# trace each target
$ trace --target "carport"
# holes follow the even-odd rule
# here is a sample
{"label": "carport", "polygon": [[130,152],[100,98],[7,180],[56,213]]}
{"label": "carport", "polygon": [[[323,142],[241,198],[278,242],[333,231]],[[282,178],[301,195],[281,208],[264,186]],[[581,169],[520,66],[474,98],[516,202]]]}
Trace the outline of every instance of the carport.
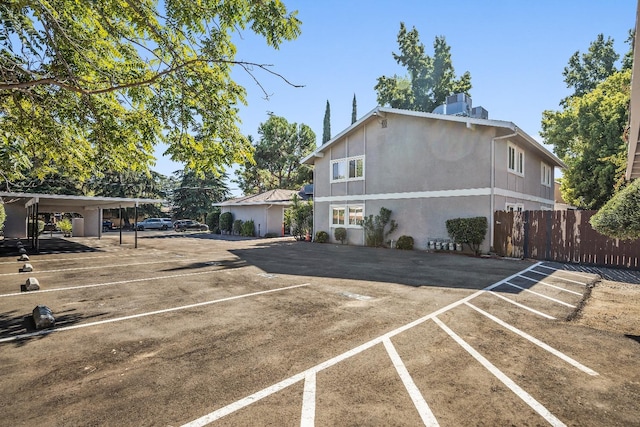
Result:
{"label": "carport", "polygon": [[[120,217],[122,217],[122,208],[135,208],[134,218],[137,218],[137,207],[143,204],[155,204],[165,202],[161,199],[100,197],[27,193],[0,192],[0,197],[3,201],[7,217],[4,229],[4,237],[15,238],[29,238],[33,249],[38,250],[38,233],[28,233],[29,227],[36,227],[38,217],[40,213],[74,212],[83,217],[73,219],[73,230],[72,235],[78,237],[101,237],[102,233],[103,209],[120,209]],[[135,246],[137,248],[137,230],[134,234]],[[120,229],[120,242],[122,245],[122,229]]]}

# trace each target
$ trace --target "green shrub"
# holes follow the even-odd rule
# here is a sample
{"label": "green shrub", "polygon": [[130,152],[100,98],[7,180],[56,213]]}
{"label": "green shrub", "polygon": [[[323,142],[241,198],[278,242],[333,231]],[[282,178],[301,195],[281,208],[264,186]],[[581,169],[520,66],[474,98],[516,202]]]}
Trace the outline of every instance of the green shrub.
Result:
{"label": "green shrub", "polygon": [[303,201],[295,194],[292,199],[292,203],[289,209],[285,212],[285,216],[289,219],[284,221],[289,222],[293,236],[298,240],[304,240],[307,234],[311,231],[313,223],[313,205],[311,201]]}
{"label": "green shrub", "polygon": [[[37,233],[38,235],[42,233],[44,231],[45,223],[43,220],[38,220],[37,223]],[[28,235],[30,237],[34,236],[33,235],[33,228],[32,230],[33,224],[29,224]]]}
{"label": "green shrub", "polygon": [[233,221],[233,214],[230,212],[225,212],[220,215],[219,224],[219,225],[221,232],[225,232],[229,233],[232,231]]}
{"label": "green shrub", "polygon": [[4,227],[4,225],[6,218],[6,214],[3,203],[0,203],[0,231],[2,231]]}
{"label": "green shrub", "polygon": [[397,249],[408,250],[413,250],[414,243],[414,239],[410,236],[403,235],[398,238],[398,240],[396,246]]}
{"label": "green shrub", "polygon": [[58,222],[57,224],[60,229],[63,233],[65,235],[69,235],[72,231],[72,223],[70,219],[66,218],[64,218],[64,219]]}
{"label": "green shrub", "polygon": [[590,219],[590,223],[597,232],[606,236],[623,240],[640,238],[640,180],[635,180],[628,186],[616,194],[594,215]]}
{"label": "green shrub", "polygon": [[213,211],[208,213],[206,217],[206,223],[209,227],[210,230],[214,230],[219,227],[220,220],[220,216],[221,214],[219,210],[215,210]]}
{"label": "green shrub", "polygon": [[480,246],[484,240],[488,229],[488,222],[486,217],[474,217],[470,218],[458,218],[447,220],[446,225],[447,231],[450,237],[457,243],[467,244],[476,255],[479,254],[479,250]]}
{"label": "green shrub", "polygon": [[[382,207],[378,215],[375,216],[371,215],[363,219],[363,226],[366,246],[375,247],[382,247],[387,237],[397,229],[398,225],[395,221],[390,219],[391,214],[391,210]],[[389,224],[389,230],[385,232],[386,225]]]}
{"label": "green shrub", "polygon": [[233,221],[232,230],[233,234],[241,234],[242,230],[243,221],[239,219]]}
{"label": "green shrub", "polygon": [[325,231],[317,231],[315,237],[315,241],[319,243],[324,243],[328,241],[329,240],[329,236],[327,232]]}
{"label": "green shrub", "polygon": [[241,224],[241,235],[245,237],[255,237],[255,227],[254,222],[252,219]]}
{"label": "green shrub", "polygon": [[334,238],[344,244],[345,241],[347,237],[347,232],[346,228],[342,227],[339,227],[334,230]]}

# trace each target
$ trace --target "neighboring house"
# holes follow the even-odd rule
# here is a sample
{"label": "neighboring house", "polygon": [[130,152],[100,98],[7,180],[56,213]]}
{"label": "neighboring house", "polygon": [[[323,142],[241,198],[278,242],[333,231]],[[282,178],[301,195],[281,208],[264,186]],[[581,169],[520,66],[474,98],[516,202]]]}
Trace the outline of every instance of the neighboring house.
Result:
{"label": "neighboring house", "polygon": [[301,192],[294,190],[274,189],[261,194],[245,196],[233,199],[221,203],[213,204],[221,208],[221,213],[228,212],[232,212],[234,220],[241,220],[244,221],[254,220],[256,236],[261,237],[267,234],[274,234],[280,236],[284,235],[284,211],[290,206],[294,195],[297,195],[303,199]]}
{"label": "neighboring house", "polygon": [[489,251],[493,237],[493,212],[497,210],[537,210],[554,208],[554,167],[565,168],[563,162],[511,122],[487,120],[487,111],[478,106],[482,118],[446,115],[377,107],[303,159],[303,163],[314,165],[314,232],[327,231],[333,240],[335,227],[346,227],[349,244],[364,245],[364,233],[360,224],[364,216],[377,215],[382,206],[390,210],[399,227],[390,238],[396,239],[402,235],[413,236],[415,248],[425,249],[431,239],[447,239],[446,220],[453,218],[482,216],[488,218],[489,230],[481,250]]}

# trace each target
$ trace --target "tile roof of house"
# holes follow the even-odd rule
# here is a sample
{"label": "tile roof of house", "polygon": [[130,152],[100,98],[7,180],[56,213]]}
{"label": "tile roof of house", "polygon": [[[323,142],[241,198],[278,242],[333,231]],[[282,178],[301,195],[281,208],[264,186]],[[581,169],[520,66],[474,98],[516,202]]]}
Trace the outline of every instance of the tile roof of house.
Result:
{"label": "tile roof of house", "polygon": [[275,204],[290,204],[292,197],[300,192],[296,190],[275,189],[266,192],[254,195],[245,196],[225,201],[214,205],[218,206],[241,205],[252,205]]}

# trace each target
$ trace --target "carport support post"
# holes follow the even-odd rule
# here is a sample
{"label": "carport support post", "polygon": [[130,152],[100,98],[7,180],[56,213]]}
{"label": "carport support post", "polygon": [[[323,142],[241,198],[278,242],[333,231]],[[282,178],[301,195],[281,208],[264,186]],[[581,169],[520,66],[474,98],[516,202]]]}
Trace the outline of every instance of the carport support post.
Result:
{"label": "carport support post", "polygon": [[138,202],[136,200],[134,208],[134,248],[137,248],[138,246],[138,235],[137,230],[138,232],[137,221],[137,217],[138,215],[137,210],[138,206]]}
{"label": "carport support post", "polygon": [[120,241],[119,242],[121,246],[122,244],[122,207],[120,204],[119,209],[119,237]]}
{"label": "carport support post", "polygon": [[36,253],[39,253],[39,241],[38,224],[37,220],[39,213],[39,202],[35,203],[34,225],[34,231],[33,236],[34,234],[35,249]]}

